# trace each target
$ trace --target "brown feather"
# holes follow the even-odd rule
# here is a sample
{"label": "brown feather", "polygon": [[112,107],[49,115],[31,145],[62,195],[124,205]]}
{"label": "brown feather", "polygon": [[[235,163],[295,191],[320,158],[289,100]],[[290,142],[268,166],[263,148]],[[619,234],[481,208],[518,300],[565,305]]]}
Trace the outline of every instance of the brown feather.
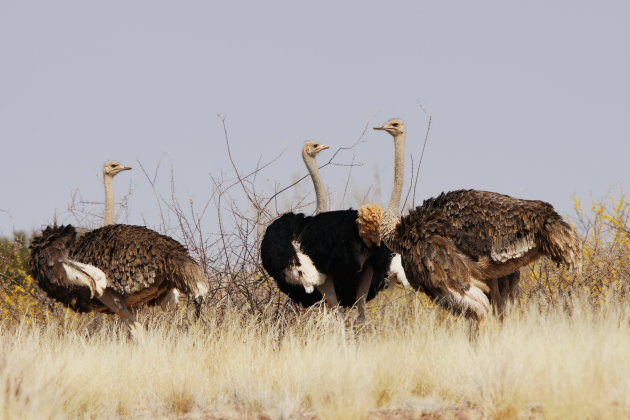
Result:
{"label": "brown feather", "polygon": [[472,286],[488,293],[493,282],[500,278],[509,276],[511,292],[517,290],[518,275],[512,276],[521,267],[544,255],[556,262],[571,267],[579,267],[579,259],[581,252],[581,242],[576,232],[558,215],[550,204],[540,201],[519,199],[496,193],[476,190],[459,190],[441,194],[437,197],[429,199],[404,217],[396,228],[397,248],[402,256],[403,266],[412,285],[437,299],[453,291],[464,293]]}
{"label": "brown feather", "polygon": [[106,226],[87,233],[77,241],[71,252],[71,257],[81,262],[93,265],[104,271],[112,283],[109,287],[121,295],[133,294],[152,286],[160,287],[165,281],[187,295],[198,296],[204,294],[207,289],[207,278],[200,267],[188,254],[186,248],[173,239],[141,226],[119,225]]}
{"label": "brown feather", "polygon": [[77,311],[103,311],[107,310],[103,303],[94,298],[94,292],[80,284],[70,284],[62,264],[66,259],[98,268],[105,273],[107,280],[107,289],[123,300],[127,307],[135,307],[163,297],[174,287],[195,298],[204,296],[208,289],[208,279],[202,269],[188,254],[186,248],[173,239],[141,226],[123,225],[109,225],[89,232],[77,239],[75,229],[70,225],[59,227],[49,227],[33,240],[30,259],[31,271],[42,288],[52,297]]}

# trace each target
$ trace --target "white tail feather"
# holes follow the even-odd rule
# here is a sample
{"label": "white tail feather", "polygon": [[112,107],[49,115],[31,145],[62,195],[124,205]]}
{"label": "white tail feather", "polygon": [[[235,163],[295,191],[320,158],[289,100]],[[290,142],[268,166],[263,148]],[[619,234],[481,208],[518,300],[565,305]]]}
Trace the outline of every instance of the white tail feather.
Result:
{"label": "white tail feather", "polygon": [[445,306],[450,306],[458,309],[463,313],[468,313],[474,316],[478,320],[480,321],[487,317],[491,310],[491,306],[488,298],[482,290],[472,285],[466,292],[462,293],[459,291],[448,288],[445,290],[449,293],[443,297],[444,299]]}
{"label": "white tail feather", "polygon": [[406,288],[411,288],[410,284],[408,281],[402,265],[401,254],[395,253],[391,261],[388,273],[388,278],[395,278],[397,282],[401,284]]}
{"label": "white tail feather", "polygon": [[162,310],[166,311],[171,308],[175,308],[178,303],[180,294],[179,290],[175,288],[171,288],[165,296],[161,300],[160,298],[159,304]]}
{"label": "white tail feather", "polygon": [[[203,297],[207,295],[209,291],[209,286],[207,282],[205,281],[200,281],[196,283],[195,291],[194,289],[193,291],[193,295],[195,298],[199,297]],[[176,291],[178,293],[177,294],[174,298],[177,304],[179,293],[180,292],[176,289],[171,289]]]}
{"label": "white tail feather", "polygon": [[97,267],[71,260],[65,260],[61,262],[66,273],[68,281],[72,284],[80,286],[85,286],[89,288],[91,292],[91,297],[101,297],[107,285],[107,279],[105,273]]}

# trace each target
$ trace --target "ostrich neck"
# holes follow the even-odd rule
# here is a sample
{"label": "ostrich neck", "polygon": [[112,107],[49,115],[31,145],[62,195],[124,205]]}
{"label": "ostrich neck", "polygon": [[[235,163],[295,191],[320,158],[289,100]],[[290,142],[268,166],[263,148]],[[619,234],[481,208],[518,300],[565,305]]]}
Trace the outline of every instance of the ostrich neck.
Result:
{"label": "ostrich neck", "polygon": [[381,227],[383,239],[390,249],[396,250],[397,234],[396,229],[400,221],[400,205],[404,180],[404,161],[406,134],[401,133],[394,136],[395,151],[394,158],[394,185],[388,206],[384,213]]}
{"label": "ostrich neck", "polygon": [[328,199],[325,186],[320,174],[320,172],[315,159],[303,151],[302,156],[305,164],[312,179],[315,191],[316,199],[316,213],[325,212],[329,210]]}
{"label": "ostrich neck", "polygon": [[114,200],[113,181],[113,177],[108,175],[104,175],[105,204],[104,217],[103,226],[110,225],[114,223]]}
{"label": "ostrich neck", "polygon": [[395,153],[394,154],[394,185],[388,206],[388,210],[399,211],[404,180],[404,159],[406,136],[405,132],[394,136]]}

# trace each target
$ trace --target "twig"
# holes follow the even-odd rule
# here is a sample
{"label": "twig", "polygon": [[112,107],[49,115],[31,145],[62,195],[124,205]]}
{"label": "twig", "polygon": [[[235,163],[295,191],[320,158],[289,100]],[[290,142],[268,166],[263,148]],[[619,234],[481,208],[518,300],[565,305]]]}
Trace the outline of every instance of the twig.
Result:
{"label": "twig", "polygon": [[221,121],[223,128],[225,141],[227,149],[229,159],[232,167],[236,175],[238,180],[251,204],[260,212],[262,211],[258,203],[250,196],[250,192],[245,186],[243,180],[240,175],[237,167],[234,161],[232,156],[228,133],[226,125],[226,116],[218,115],[218,117]]}
{"label": "twig", "polygon": [[[417,183],[419,178],[419,172],[424,154],[428,139],[432,123],[432,116],[417,99],[417,103],[420,108],[428,118],[427,128],[426,130],[425,137],[422,149],[420,158],[417,166],[413,184],[412,207],[415,207],[415,203]],[[407,200],[407,197],[403,204],[403,208],[405,208]]]}
{"label": "twig", "polygon": [[[342,197],[341,202],[342,204],[345,200],[346,195],[350,180],[351,180],[351,176],[354,165],[352,164],[351,163],[346,180],[345,186],[344,187],[344,191]],[[353,154],[353,158],[352,163],[354,163],[355,156]]]}

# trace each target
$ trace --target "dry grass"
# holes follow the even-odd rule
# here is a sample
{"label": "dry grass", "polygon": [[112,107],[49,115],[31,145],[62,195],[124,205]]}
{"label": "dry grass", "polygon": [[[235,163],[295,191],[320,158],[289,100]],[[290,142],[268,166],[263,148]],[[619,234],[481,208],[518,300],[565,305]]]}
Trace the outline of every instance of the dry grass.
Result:
{"label": "dry grass", "polygon": [[0,327],[0,418],[114,418],[118,417],[251,418],[261,414],[276,418],[361,418],[399,408],[413,413],[434,412],[450,407],[469,408],[479,416],[490,418],[623,418],[630,415],[630,312],[624,302],[597,309],[584,300],[576,298],[552,307],[541,301],[510,312],[503,325],[491,320],[473,335],[468,323],[408,300],[408,296],[372,310],[372,318],[361,329],[349,324],[344,338],[335,317],[316,310],[289,320],[247,315],[237,311],[206,313],[200,322],[191,321],[184,313],[144,314],[149,329],[145,341],[137,343],[127,338],[127,333],[114,323],[85,320],[63,322],[61,318],[44,324],[22,323],[11,329]]}

